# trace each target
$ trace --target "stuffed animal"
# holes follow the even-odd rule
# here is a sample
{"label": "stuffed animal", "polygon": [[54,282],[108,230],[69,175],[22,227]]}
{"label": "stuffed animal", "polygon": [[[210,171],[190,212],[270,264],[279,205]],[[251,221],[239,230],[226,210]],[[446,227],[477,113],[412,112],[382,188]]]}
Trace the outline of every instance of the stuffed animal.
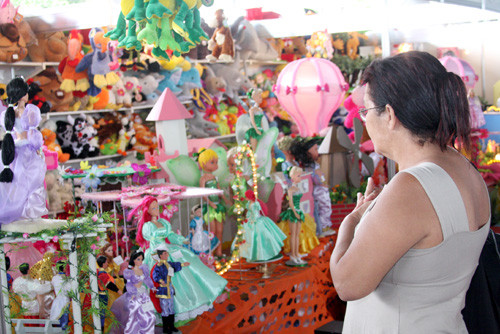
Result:
{"label": "stuffed animal", "polygon": [[109,65],[111,62],[111,58],[107,49],[109,40],[108,38],[104,37],[104,33],[102,29],[98,28],[94,28],[89,32],[89,37],[92,48],[92,51],[85,55],[74,70],[78,73],[87,70],[90,84],[90,88],[88,90],[88,94],[92,96],[97,96],[102,88],[108,85],[113,85],[118,81],[118,77],[115,72],[111,71]]}
{"label": "stuffed animal", "polygon": [[180,79],[177,86],[182,89],[182,93],[177,97],[182,102],[189,101],[193,97],[190,90],[198,88],[202,88],[200,75],[198,70],[193,67],[187,71],[182,71]]}
{"label": "stuffed animal", "polygon": [[129,92],[125,89],[125,86],[123,81],[121,72],[117,72],[119,78],[116,84],[112,86],[111,93],[114,97],[116,106],[119,107],[123,106],[129,109],[132,105],[132,97]]}
{"label": "stuffed animal", "polygon": [[213,61],[220,60],[228,62],[232,61],[234,56],[234,44],[233,39],[231,34],[231,30],[225,23],[225,19],[222,8],[215,12],[215,19],[211,26],[215,28],[215,30],[211,38],[208,42],[208,49],[212,51],[212,54],[206,56],[206,60]]}
{"label": "stuffed animal", "polygon": [[156,101],[162,93],[158,90],[159,82],[165,78],[164,76],[156,73],[153,74],[149,74],[139,78],[139,84],[142,90],[141,91],[146,97],[147,101],[152,103]]}
{"label": "stuffed animal", "polygon": [[123,76],[122,79],[125,89],[125,90],[132,98],[132,102],[142,102],[143,98],[141,94],[142,88],[137,77],[129,76]]}
{"label": "stuffed animal", "polygon": [[139,153],[143,154],[147,152],[153,153],[157,146],[157,141],[156,134],[150,130],[147,126],[144,125],[142,120],[138,114],[132,113],[131,117],[133,128],[135,133],[135,137],[136,141],[133,147],[133,149]]}
{"label": "stuffed animal", "polygon": [[27,79],[27,83],[29,87],[28,94],[28,102],[35,105],[39,108],[41,113],[46,113],[50,111],[51,107],[49,103],[47,102],[45,98],[39,95],[42,91],[40,87],[37,82],[34,82],[33,78]]}
{"label": "stuffed animal", "polygon": [[38,45],[33,45],[28,48],[28,53],[32,61],[37,62],[59,62],[63,60],[68,54],[67,43],[67,38],[61,30],[57,32],[37,34],[36,37],[38,41]]}
{"label": "stuffed animal", "polygon": [[255,27],[248,21],[243,18],[245,17],[240,17],[232,24],[231,31],[234,37],[234,41],[237,48],[241,54],[241,60],[245,61],[249,59],[264,60],[273,60],[277,59],[278,55],[276,51],[268,41],[267,39],[272,37],[268,31],[261,25]]}
{"label": "stuffed animal", "polygon": [[61,187],[57,179],[57,174],[56,176],[57,171],[47,171],[45,176],[45,180],[48,203],[48,209],[53,212],[60,211],[63,207],[61,192]]}
{"label": "stuffed animal", "polygon": [[106,113],[102,118],[98,119],[94,127],[97,131],[98,141],[99,146],[105,143],[107,139],[111,139],[114,141],[118,138],[118,134],[122,127],[121,121],[114,112],[110,113]]}
{"label": "stuffed animal", "polygon": [[42,91],[38,95],[46,99],[50,106],[50,111],[66,111],[70,109],[70,106],[73,100],[73,94],[62,91],[60,88],[62,81],[59,75],[57,75],[55,69],[50,67],[33,77],[33,82],[38,83]]}
{"label": "stuffed animal", "polygon": [[226,95],[234,101],[238,103],[242,103],[238,96],[240,91],[244,94],[250,89],[253,88],[253,84],[249,78],[241,73],[239,69],[239,54],[237,54],[235,62],[231,64],[226,65],[218,64],[211,65],[211,69],[212,69],[216,76],[224,78],[227,84]]}
{"label": "stuffed animal", "polygon": [[56,132],[57,138],[61,144],[62,151],[70,154],[71,159],[83,159],[90,157],[97,156],[99,152],[94,146],[90,145],[90,141],[95,137],[96,133],[95,129],[89,125],[84,117],[78,117],[74,118],[68,115],[68,122],[64,121],[56,121],[57,128]]}
{"label": "stuffed animal", "polygon": [[227,84],[224,78],[216,76],[212,69],[207,66],[203,66],[204,71],[203,72],[202,77],[207,93],[216,98],[221,99],[223,95],[226,91]]}
{"label": "stuffed animal", "polygon": [[118,145],[116,140],[109,138],[107,138],[100,146],[100,153],[103,155],[113,155],[117,153],[118,151]]}
{"label": "stuffed animal", "polygon": [[126,156],[126,151],[130,150],[136,142],[135,136],[135,132],[133,128],[132,123],[127,115],[121,115],[120,120],[122,127],[119,132],[118,136],[117,147],[117,153]]}
{"label": "stuffed animal", "polygon": [[28,54],[25,38],[19,33],[18,27],[12,23],[6,23],[4,24],[0,24],[0,61],[11,63],[23,60]]}
{"label": "stuffed animal", "polygon": [[191,138],[203,138],[213,136],[218,136],[219,134],[218,130],[219,125],[212,122],[204,119],[203,114],[195,108],[194,108],[192,112],[194,117],[186,120],[188,127],[188,132]]}
{"label": "stuffed animal", "polygon": [[58,158],[59,163],[63,163],[69,160],[70,156],[68,153],[64,153],[61,148],[61,147],[57,141],[56,137],[56,133],[51,130],[47,128],[43,128],[41,131],[44,140],[44,144],[49,150],[57,152]]}
{"label": "stuffed animal", "polygon": [[306,56],[307,52],[307,49],[304,37],[295,37],[289,38],[283,40],[284,44],[284,48],[281,57],[282,60],[285,60],[290,62],[301,58]]}
{"label": "stuffed animal", "polygon": [[163,91],[167,88],[168,88],[176,95],[178,95],[182,93],[182,89],[177,86],[178,83],[181,77],[183,71],[179,68],[176,68],[171,71],[165,70],[160,70],[159,74],[165,77],[164,78],[164,79],[159,82],[158,90],[162,92]]}
{"label": "stuffed animal", "polygon": [[76,30],[71,30],[68,41],[68,56],[63,59],[58,66],[58,70],[63,80],[61,87],[62,90],[68,93],[72,93],[76,101],[71,109],[74,110],[83,109],[87,106],[88,99],[83,98],[87,95],[87,91],[90,87],[86,70],[78,73],[76,71],[76,67],[83,57],[82,50],[83,36]]}

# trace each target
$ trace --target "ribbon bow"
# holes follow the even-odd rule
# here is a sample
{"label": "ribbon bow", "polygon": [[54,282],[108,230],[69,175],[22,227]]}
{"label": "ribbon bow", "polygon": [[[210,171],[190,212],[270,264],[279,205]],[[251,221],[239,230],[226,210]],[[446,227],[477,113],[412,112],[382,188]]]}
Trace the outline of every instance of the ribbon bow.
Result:
{"label": "ribbon bow", "polygon": [[329,92],[329,85],[327,84],[322,85],[324,86],[318,85],[316,87],[316,91],[318,92],[322,91],[327,92]]}
{"label": "ribbon bow", "polygon": [[292,87],[288,86],[286,88],[286,95],[291,94],[289,93],[296,94],[297,92],[297,86]]}

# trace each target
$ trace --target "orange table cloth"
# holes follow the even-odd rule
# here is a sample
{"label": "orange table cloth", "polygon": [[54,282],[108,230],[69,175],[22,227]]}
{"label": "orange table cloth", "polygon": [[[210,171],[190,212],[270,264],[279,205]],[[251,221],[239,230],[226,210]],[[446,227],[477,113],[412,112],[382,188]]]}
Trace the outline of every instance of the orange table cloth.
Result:
{"label": "orange table cloth", "polygon": [[329,260],[334,245],[335,237],[320,238],[320,245],[313,250],[306,259],[310,265],[306,267],[289,267],[284,264],[288,257],[267,265],[275,270],[269,279],[262,279],[262,273],[257,271],[257,264],[243,263],[234,265],[233,269],[242,269],[248,271],[229,271],[223,276],[228,280],[229,298],[221,303],[215,304],[212,310],[205,313],[192,322],[180,328],[183,333],[281,333],[313,333],[315,329],[330,321],[334,320],[332,306],[335,302],[336,293],[332,283],[329,268]]}

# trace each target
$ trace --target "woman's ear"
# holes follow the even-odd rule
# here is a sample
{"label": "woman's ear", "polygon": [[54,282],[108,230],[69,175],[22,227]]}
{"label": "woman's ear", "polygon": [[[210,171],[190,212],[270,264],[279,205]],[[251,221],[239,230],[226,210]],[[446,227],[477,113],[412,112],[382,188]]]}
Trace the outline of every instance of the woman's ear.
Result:
{"label": "woman's ear", "polygon": [[395,115],[395,114],[394,110],[391,105],[388,104],[384,107],[386,108],[387,120],[389,129],[393,130],[396,126],[398,121]]}

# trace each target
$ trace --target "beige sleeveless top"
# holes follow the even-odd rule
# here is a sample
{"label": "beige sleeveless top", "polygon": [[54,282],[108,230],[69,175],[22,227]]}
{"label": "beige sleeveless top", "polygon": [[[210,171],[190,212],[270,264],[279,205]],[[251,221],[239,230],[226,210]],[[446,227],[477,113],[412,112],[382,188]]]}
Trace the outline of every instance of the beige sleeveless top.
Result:
{"label": "beige sleeveless top", "polygon": [[470,233],[466,210],[459,190],[450,176],[438,165],[426,162],[403,171],[412,174],[421,184],[434,207],[440,221],[444,241],[437,246],[426,249],[410,249],[391,269],[372,293],[361,299],[347,303],[343,333],[404,333],[468,333],[461,314],[465,301],[465,295],[478,263],[479,257],[487,236],[490,226],[489,222],[476,231]]}

